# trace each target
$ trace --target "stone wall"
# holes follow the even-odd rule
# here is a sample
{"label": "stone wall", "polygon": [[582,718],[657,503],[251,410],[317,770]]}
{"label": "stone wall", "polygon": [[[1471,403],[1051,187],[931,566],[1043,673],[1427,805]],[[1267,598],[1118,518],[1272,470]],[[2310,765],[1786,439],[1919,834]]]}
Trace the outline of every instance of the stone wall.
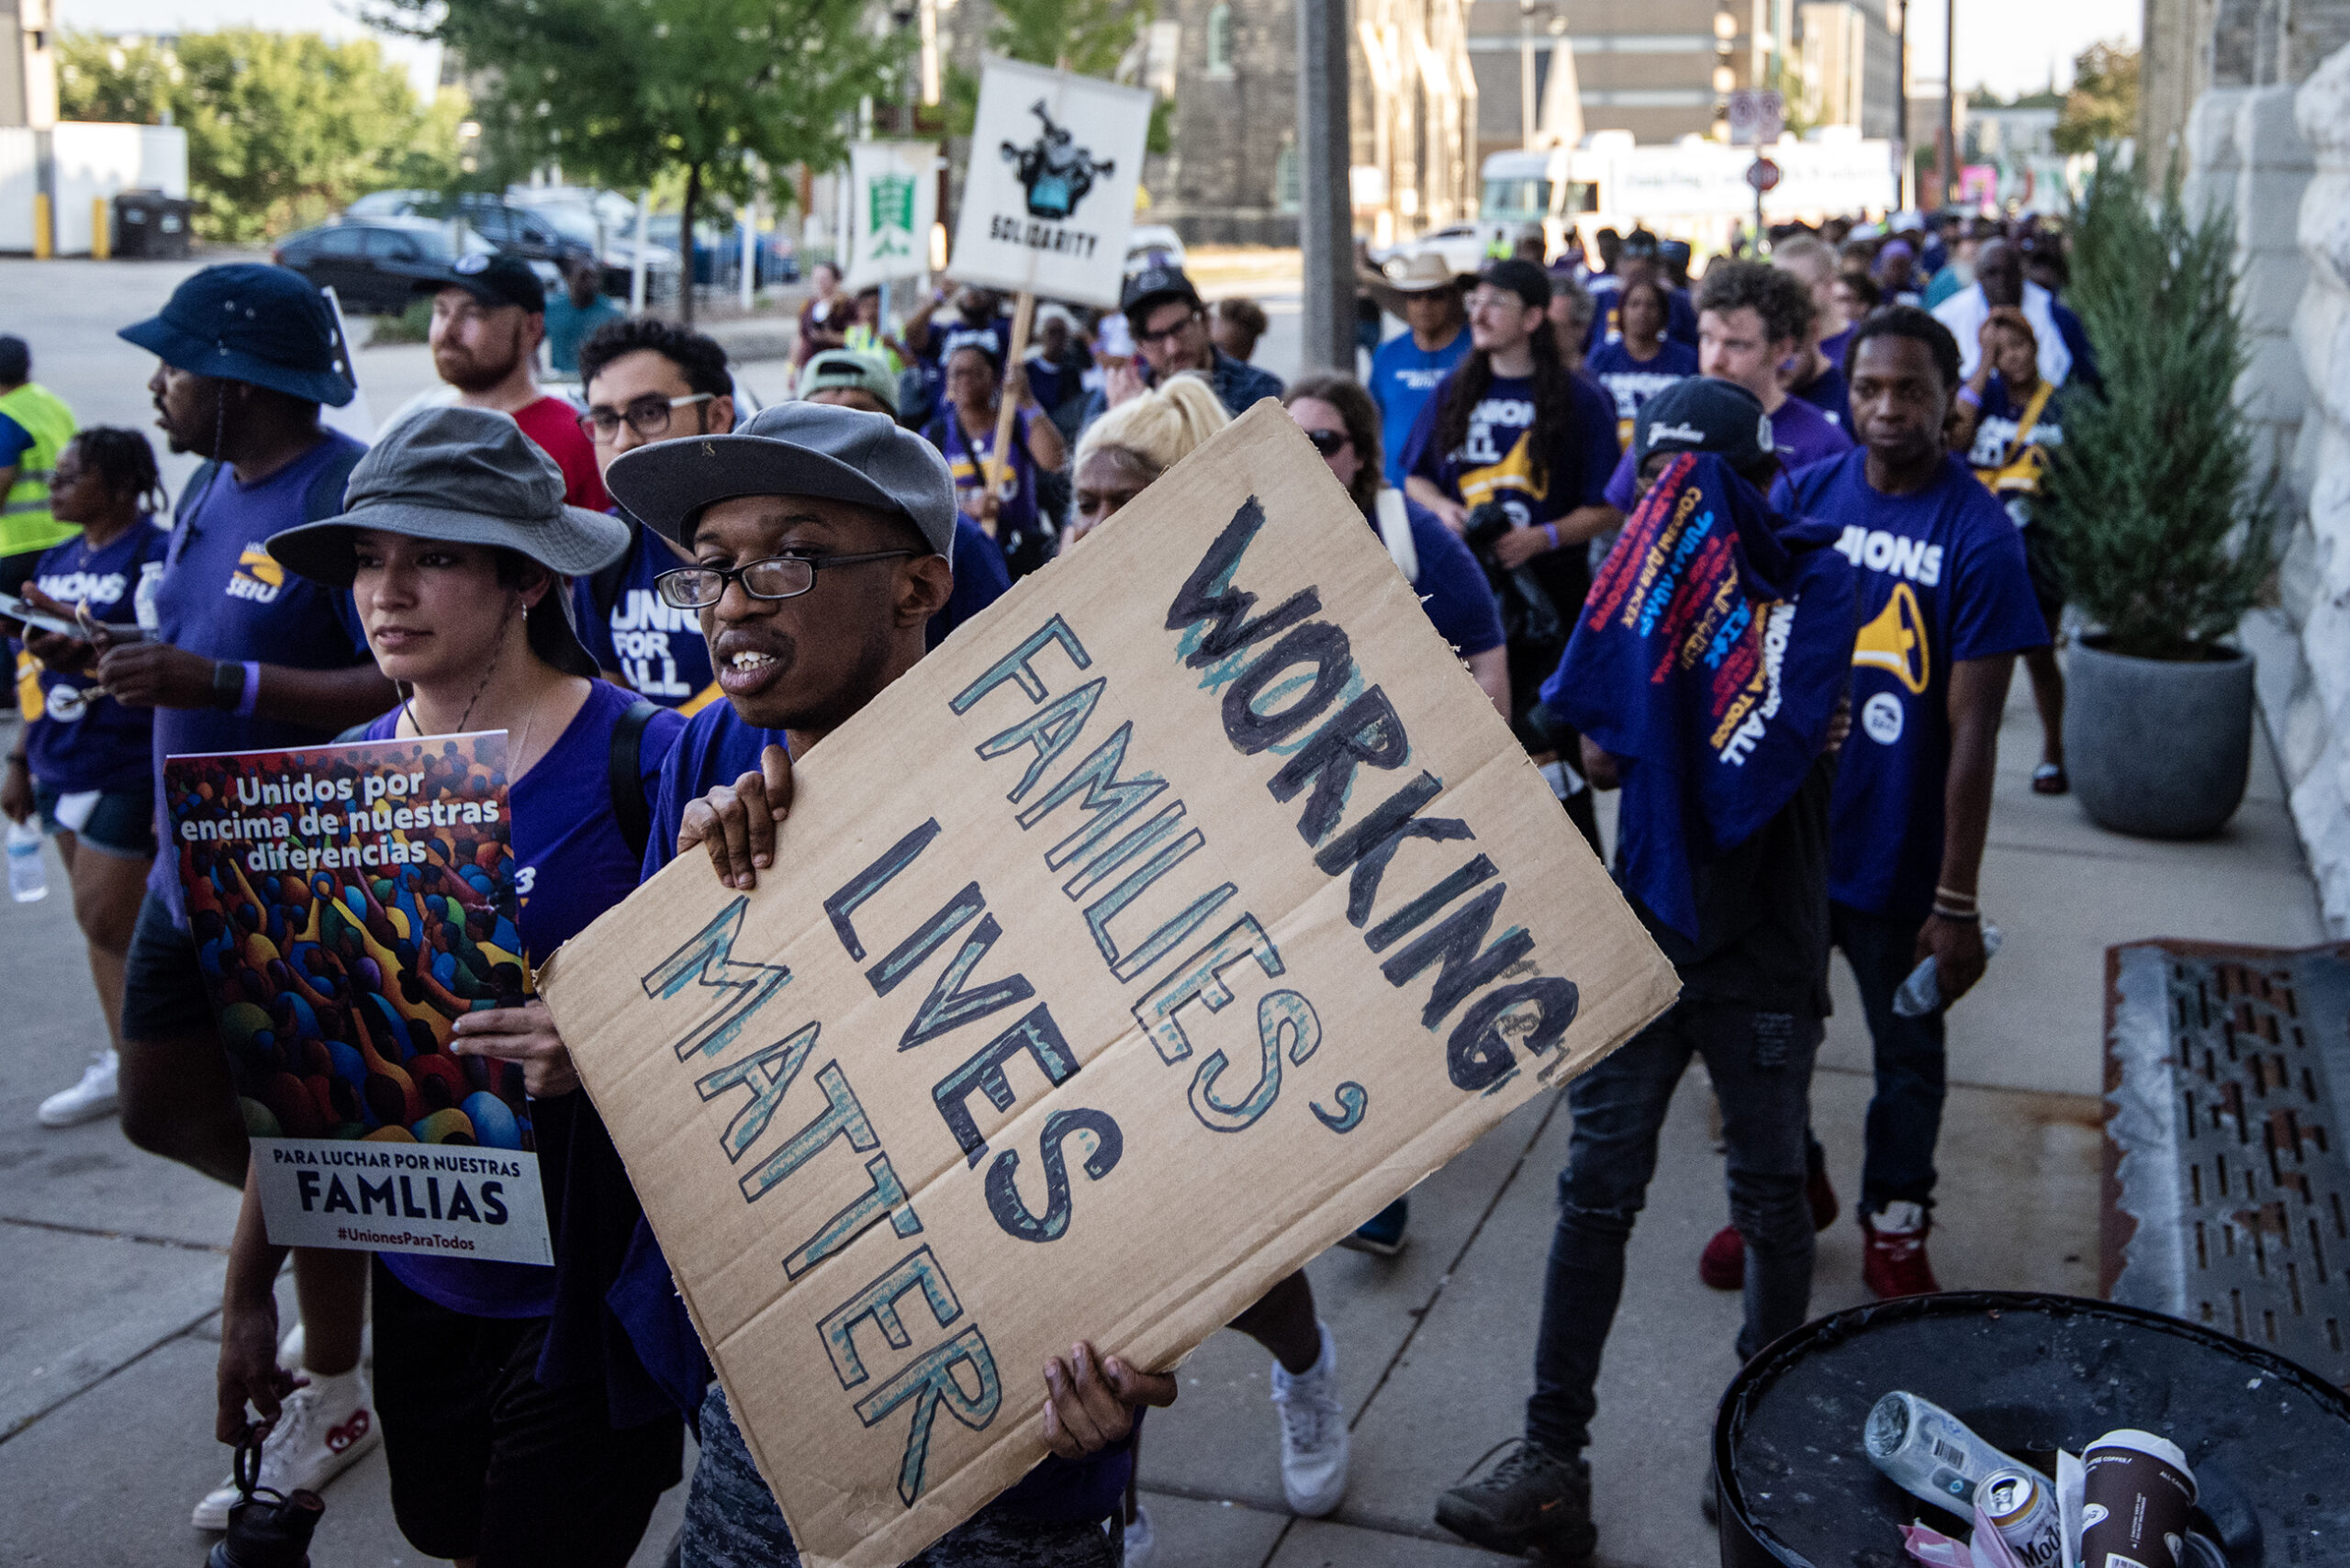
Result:
{"label": "stone wall", "polygon": [[[2337,50],[2292,94],[2293,130],[2309,161],[2296,208],[2297,273],[2275,257],[2246,294],[2247,309],[2261,324],[2270,322],[2280,301],[2269,294],[2300,278],[2287,334],[2293,362],[2282,365],[2261,349],[2277,401],[2246,404],[2281,434],[2273,416],[2286,405],[2286,379],[2296,380],[2303,416],[2286,453],[2294,524],[2279,575],[2282,606],[2247,618],[2244,640],[2260,659],[2260,699],[2331,933],[2350,937],[2350,46]],[[2280,150],[2286,129],[2262,100],[2282,89],[2260,89],[2248,95],[2236,117],[2240,145]],[[2251,216],[2246,203],[2244,220],[2266,234],[2271,215]],[[2255,180],[2255,163],[2245,159],[2239,189]],[[2273,202],[2277,188],[2249,185]]]}

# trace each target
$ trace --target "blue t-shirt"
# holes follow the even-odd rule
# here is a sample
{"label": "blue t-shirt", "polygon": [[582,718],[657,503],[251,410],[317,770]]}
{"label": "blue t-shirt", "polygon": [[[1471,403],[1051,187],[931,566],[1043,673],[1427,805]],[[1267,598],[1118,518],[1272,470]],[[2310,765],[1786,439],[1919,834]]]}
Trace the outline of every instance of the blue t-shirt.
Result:
{"label": "blue t-shirt", "polygon": [[585,308],[575,305],[566,289],[548,296],[544,314],[545,338],[551,369],[566,375],[578,374],[577,353],[580,343],[605,322],[624,318],[627,312],[608,297],[599,294]]}
{"label": "blue t-shirt", "polygon": [[1834,335],[1821,339],[1818,350],[1824,358],[1841,373],[1843,371],[1850,344],[1856,328],[1851,324]]}
{"label": "blue t-shirt", "polygon": [[1849,436],[1852,429],[1848,384],[1841,371],[1833,361],[1827,363],[1819,375],[1805,385],[1788,388],[1790,398],[1803,401],[1824,416],[1830,423]]}
{"label": "blue t-shirt", "polygon": [[[333,589],[286,572],[266,551],[271,535],[310,521],[307,501],[312,485],[338,462],[346,471],[364,448],[345,434],[328,431],[313,449],[250,487],[239,481],[230,466],[219,465],[185,492],[152,599],[160,640],[202,657],[310,669],[340,669],[374,661],[351,591]],[[244,716],[207,706],[194,709],[156,708],[153,711],[153,776],[160,841],[171,842],[162,780],[162,760],[170,755],[288,748],[330,740],[337,726],[303,724],[256,715]],[[148,884],[184,925],[185,917],[174,857],[160,856]]]}
{"label": "blue t-shirt", "polygon": [[1933,482],[1913,496],[1886,496],[1867,484],[1865,449],[1782,478],[1771,498],[1776,510],[1838,527],[1837,547],[1858,567],[1854,610],[1860,629],[1853,655],[1852,734],[1842,752],[1831,805],[1830,891],[1833,901],[1883,915],[1922,920],[1930,909],[1943,847],[1943,804],[1950,750],[1948,696],[1953,664],[2043,647],[2049,639],[2029,580],[2020,534],[2002,509],[1959,458],[1946,456]]}
{"label": "blue t-shirt", "polygon": [[954,582],[949,599],[925,626],[926,649],[935,649],[956,629],[1009,590],[1012,577],[1002,547],[966,514],[957,511],[952,567]]}
{"label": "blue t-shirt", "polygon": [[1437,429],[1454,373],[1428,398],[1402,455],[1405,472],[1429,479],[1439,490],[1472,509],[1489,500],[1504,506],[1517,527],[1552,522],[1583,506],[1603,502],[1606,477],[1617,452],[1612,404],[1598,387],[1581,378],[1574,379],[1574,402],[1559,440],[1539,463],[1533,448],[1535,412],[1532,377],[1495,377],[1471,414],[1464,442],[1451,453],[1438,452]]}
{"label": "blue t-shirt", "polygon": [[[1008,540],[1025,538],[1036,532],[1038,511],[1036,467],[1028,444],[1031,415],[1024,409],[1016,409],[998,491],[997,536]],[[996,431],[994,415],[990,415],[984,431],[975,437],[966,433],[955,408],[944,406],[922,433],[946,459],[956,485],[957,504],[964,513],[977,515],[986,465],[993,450]]]}
{"label": "blue t-shirt", "polygon": [[[1853,450],[1853,441],[1812,406],[1790,395],[1771,416],[1774,450],[1784,469],[1789,474]],[[1628,447],[1606,484],[1606,501],[1628,513],[1635,503],[1637,464]]]}
{"label": "blue t-shirt", "polygon": [[[1620,318],[1621,285],[1595,300],[1595,316],[1587,331],[1584,347],[1586,360],[1603,344],[1620,342],[1622,334]],[[1697,314],[1687,290],[1668,288],[1664,290],[1667,307],[1667,320],[1663,336],[1666,341],[1696,349],[1698,338]]]}
{"label": "blue t-shirt", "polygon": [[0,413],[0,467],[17,465],[23,454],[34,444],[33,438],[22,424],[5,413]]}
{"label": "blue t-shirt", "polygon": [[[641,865],[621,832],[609,789],[613,727],[638,696],[600,679],[554,745],[509,787],[509,814],[521,941],[533,966],[637,888]],[[554,1310],[556,1269],[552,1267],[386,1252],[383,1262],[408,1288],[453,1311],[488,1317],[541,1317]],[[648,721],[640,742],[640,767],[648,803],[656,791],[663,762],[686,726],[680,716],[665,711]],[[370,741],[394,738],[403,711],[397,708],[370,723],[364,734]]]}
{"label": "blue t-shirt", "polygon": [[[37,677],[41,697],[39,717],[29,724],[26,744],[30,772],[40,783],[61,792],[144,790],[151,786],[153,709],[126,708],[102,693],[94,695],[95,675],[71,675],[42,668]],[[135,592],[144,565],[162,562],[170,539],[164,531],[143,521],[101,549],[92,549],[80,534],[43,553],[29,580],[46,595],[65,605],[86,604],[90,616],[102,622],[135,622]]]}
{"label": "blue t-shirt", "polygon": [[2031,527],[2045,505],[2042,488],[2049,451],[2064,443],[2063,419],[2071,393],[2068,386],[2040,400],[2042,407],[2027,427],[2025,420],[2037,395],[2016,399],[2001,374],[1994,371],[1984,392],[1975,441],[1966,459],[1979,479],[1996,495],[2018,527]]}
{"label": "blue t-shirt", "polygon": [[1423,408],[1434,389],[1471,350],[1471,334],[1464,325],[1443,346],[1432,351],[1421,350],[1409,330],[1382,343],[1372,354],[1370,391],[1381,413],[1383,473],[1387,484],[1400,487],[1405,474],[1404,453]]}
{"label": "blue t-shirt", "polygon": [[1661,341],[1659,353],[1645,362],[1633,357],[1626,342],[1619,337],[1593,351],[1586,360],[1585,374],[1611,396],[1616,415],[1617,442],[1626,448],[1631,443],[1638,410],[1648,399],[1698,371],[1698,354],[1693,347],[1667,339]]}
{"label": "blue t-shirt", "polygon": [[1480,654],[1505,644],[1505,633],[1498,604],[1483,569],[1467,544],[1429,510],[1406,498],[1405,510],[1416,560],[1416,573],[1412,584],[1432,625],[1460,657]]}
{"label": "blue t-shirt", "polygon": [[688,564],[651,530],[638,524],[618,578],[618,591],[608,608],[596,603],[596,577],[583,577],[573,579],[574,619],[581,644],[602,670],[619,672],[638,692],[664,707],[691,712],[720,699],[714,670],[697,611],[677,609],[662,602],[653,584],[656,575]]}

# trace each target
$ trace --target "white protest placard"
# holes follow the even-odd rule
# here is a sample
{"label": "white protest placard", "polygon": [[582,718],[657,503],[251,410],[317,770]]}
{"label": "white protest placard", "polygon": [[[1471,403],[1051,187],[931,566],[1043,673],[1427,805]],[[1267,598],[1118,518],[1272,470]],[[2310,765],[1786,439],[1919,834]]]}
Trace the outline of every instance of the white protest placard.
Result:
{"label": "white protest placard", "polygon": [[937,146],[934,143],[862,141],[851,143],[845,286],[853,290],[897,279],[917,276],[928,270],[930,237],[935,216]]}
{"label": "white protest placard", "polygon": [[1067,556],[1022,582],[801,759],[776,870],[747,893],[721,886],[699,852],[669,867],[543,968],[541,988],[635,1184],[753,1454],[810,1564],[882,1568],[916,1554],[1040,1461],[1041,1365],[1079,1340],[1161,1370],[1533,1096],[1572,1077],[1669,1006],[1678,982],[1530,762],[1428,621],[1373,531],[1284,413],[1264,402],[1182,463]]}
{"label": "white protest placard", "polygon": [[992,57],[985,62],[949,275],[961,282],[1112,308],[1117,306],[1153,104],[1150,92]]}

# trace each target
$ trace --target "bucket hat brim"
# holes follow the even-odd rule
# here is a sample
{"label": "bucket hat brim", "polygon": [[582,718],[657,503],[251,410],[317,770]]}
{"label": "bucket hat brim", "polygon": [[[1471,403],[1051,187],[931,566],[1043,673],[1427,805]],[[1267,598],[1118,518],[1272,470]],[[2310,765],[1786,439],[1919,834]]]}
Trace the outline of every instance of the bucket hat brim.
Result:
{"label": "bucket hat brim", "polygon": [[254,384],[297,398],[340,408],[350,404],[356,393],[349,378],[333,370],[307,370],[283,365],[218,342],[209,342],[181,330],[159,315],[118,330],[117,336],[151,353],[173,367],[191,374]]}
{"label": "bucket hat brim", "polygon": [[565,528],[524,528],[505,518],[388,500],[275,533],[268,540],[268,553],[288,570],[330,587],[348,588],[356,574],[353,535],[363,530],[436,541],[509,549],[564,577],[586,577],[611,565],[627,553],[632,538],[630,525],[621,518],[569,505],[562,506]]}
{"label": "bucket hat brim", "polygon": [[766,495],[813,497],[850,503],[897,515],[908,515],[901,500],[853,466],[828,455],[764,436],[734,434],[663,442],[638,448],[617,460],[606,477],[620,502],[658,533],[682,547],[691,545],[687,531],[709,505],[738,497]]}

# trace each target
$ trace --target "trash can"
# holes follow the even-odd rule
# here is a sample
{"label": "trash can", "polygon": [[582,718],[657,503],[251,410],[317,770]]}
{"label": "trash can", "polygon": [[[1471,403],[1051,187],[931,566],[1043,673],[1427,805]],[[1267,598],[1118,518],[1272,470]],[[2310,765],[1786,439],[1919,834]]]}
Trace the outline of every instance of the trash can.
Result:
{"label": "trash can", "polygon": [[2137,1307],[2058,1295],[1972,1291],[1904,1299],[1832,1314],[1768,1346],[1728,1387],[1713,1434],[1723,1568],[1896,1568],[1907,1562],[1898,1527],[1917,1518],[1962,1539],[1971,1524],[1911,1496],[1878,1473],[1863,1446],[1864,1418],[1883,1394],[1903,1388],[1946,1409],[2021,1464],[2061,1448],[2076,1454],[2110,1429],[2132,1427],[2161,1433],[2183,1448],[2199,1486],[2195,1527],[2222,1547],[2232,1568],[2350,1561],[2350,1395],[2293,1362],[2218,1332]]}
{"label": "trash can", "polygon": [[189,256],[193,204],[189,199],[170,197],[156,190],[132,190],[120,193],[114,198],[116,234],[114,256],[123,259],[184,259]]}

